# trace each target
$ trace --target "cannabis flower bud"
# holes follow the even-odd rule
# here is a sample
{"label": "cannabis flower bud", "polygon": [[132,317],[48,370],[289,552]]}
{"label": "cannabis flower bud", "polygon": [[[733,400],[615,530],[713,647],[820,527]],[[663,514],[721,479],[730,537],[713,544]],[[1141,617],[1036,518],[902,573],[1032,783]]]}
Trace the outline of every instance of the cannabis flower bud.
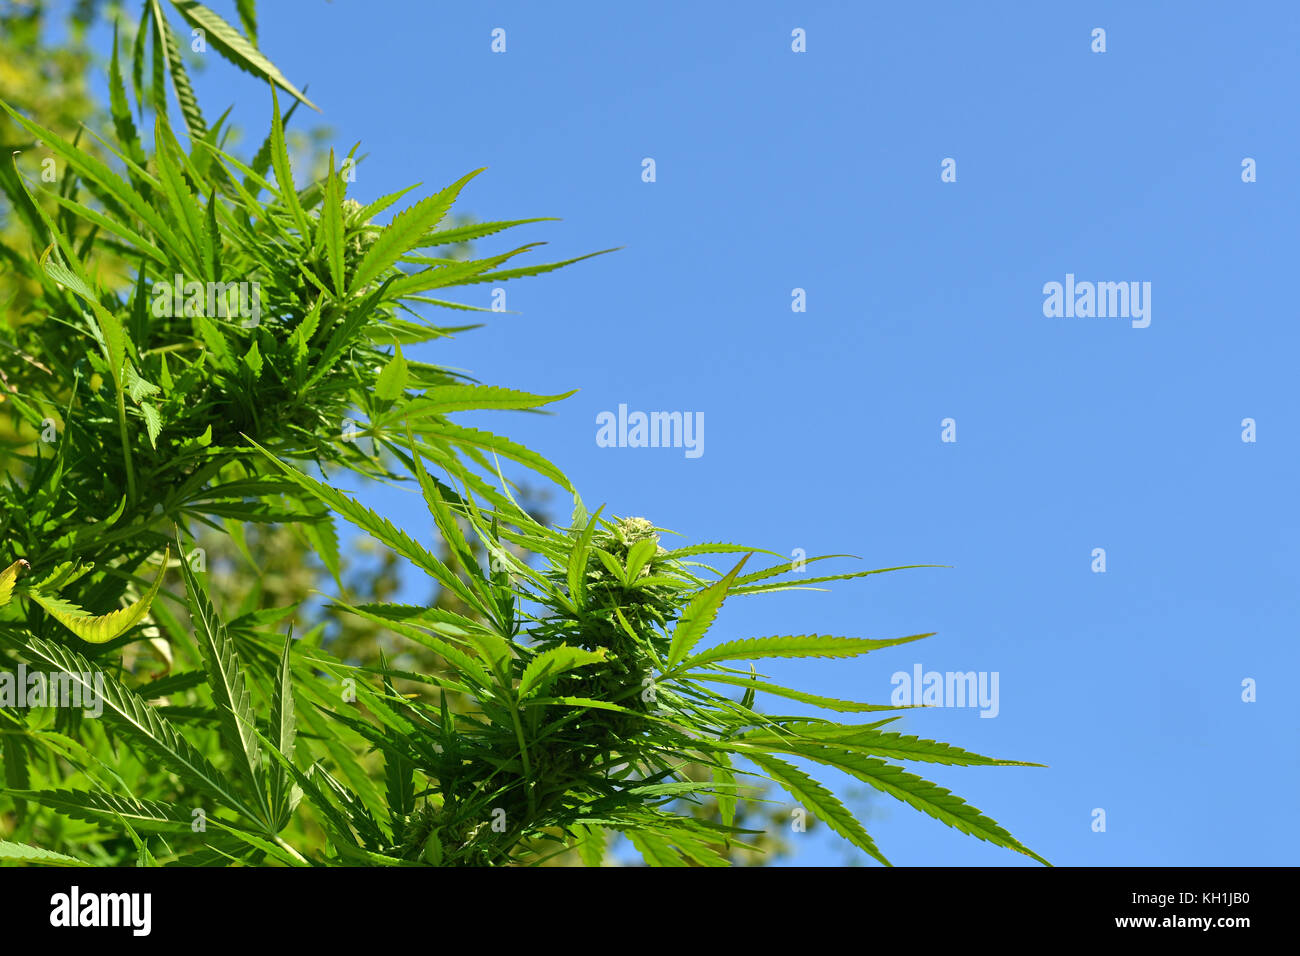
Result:
{"label": "cannabis flower bud", "polygon": [[658,536],[654,529],[653,523],[643,517],[631,517],[619,521],[614,532],[614,537],[624,548],[629,549],[639,541],[649,538],[658,541]]}
{"label": "cannabis flower bud", "polygon": [[345,221],[349,224],[353,224],[358,214],[363,207],[357,200],[349,198],[344,198],[341,203],[342,213]]}

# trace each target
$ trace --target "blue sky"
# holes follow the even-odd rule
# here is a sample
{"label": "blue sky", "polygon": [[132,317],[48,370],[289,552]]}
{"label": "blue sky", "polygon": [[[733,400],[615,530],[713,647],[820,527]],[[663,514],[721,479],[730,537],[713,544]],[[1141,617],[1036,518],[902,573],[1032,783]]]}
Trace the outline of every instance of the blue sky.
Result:
{"label": "blue sky", "polygon": [[[368,155],[351,193],[364,201],[418,181],[424,194],[486,165],[459,205],[480,219],[552,215],[564,221],[525,227],[514,240],[545,240],[548,260],[621,245],[622,251],[505,287],[510,314],[416,357],[468,369],[484,381],[546,393],[581,388],[552,415],[471,418],[540,450],[569,473],[589,505],[649,518],[694,540],[732,540],[785,552],[856,554],[836,571],[930,562],[950,566],[837,583],[830,591],[754,596],[724,608],[714,638],[817,632],[881,638],[937,630],[935,638],[850,661],[797,661],[767,671],[818,694],[887,702],[896,670],[998,672],[1000,704],[995,720],[964,707],[909,714],[903,731],[1051,769],[921,767],[1055,863],[1077,865],[1294,864],[1298,696],[1295,692],[1298,552],[1295,258],[1299,6],[1276,1],[1241,10],[1212,3],[869,4],[352,3],[261,3],[262,49],[321,106],[340,153],[359,140]],[[878,795],[862,803],[879,846],[898,865],[1015,865],[1028,863]],[[1043,287],[1070,274],[1083,281],[1151,283],[1149,327],[1112,317],[1045,317]],[[618,409],[704,413],[704,450],[597,447],[595,417]],[[236,123],[259,137],[270,109],[256,81],[217,63],[194,81],[209,116],[236,102]],[[842,864],[851,851],[825,831],[790,836],[797,864]],[[416,496],[370,487],[362,498],[416,532],[429,525]],[[469,288],[462,301],[488,306],[490,287]],[[1242,182],[1243,158],[1257,161],[1257,182]],[[792,312],[792,289],[805,289],[807,312]],[[956,182],[940,181],[943,159],[956,160]],[[791,51],[793,29],[806,30],[807,52]],[[1095,27],[1106,29],[1106,53],[1091,51]],[[506,53],[489,48],[496,27],[506,30]],[[1257,702],[1242,702],[1244,679],[1257,681]],[[643,158],[656,160],[656,182],[642,181]],[[941,421],[952,418],[957,441],[941,442]],[[1256,420],[1256,442],[1242,441],[1244,418]],[[1094,548],[1105,548],[1106,572],[1094,573]],[[1106,832],[1092,830],[1095,808],[1106,810]]]}

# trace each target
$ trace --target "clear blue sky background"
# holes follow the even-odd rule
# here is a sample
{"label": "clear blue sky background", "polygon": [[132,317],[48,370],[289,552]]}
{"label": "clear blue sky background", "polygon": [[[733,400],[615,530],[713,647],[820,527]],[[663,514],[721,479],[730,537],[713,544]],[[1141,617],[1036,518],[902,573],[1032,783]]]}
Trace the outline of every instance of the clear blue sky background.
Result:
{"label": "clear blue sky background", "polygon": [[[769,673],[826,695],[886,702],[895,670],[998,671],[1001,713],[993,720],[957,708],[909,714],[903,729],[993,755],[1048,763],[1051,769],[923,767],[1059,865],[1295,864],[1297,853],[1297,538],[1296,255],[1300,6],[1279,0],[1243,8],[1207,3],[702,4],[334,2],[261,3],[262,48],[322,106],[341,153],[359,139],[368,155],[352,191],[362,202],[420,180],[426,193],[484,165],[460,206],[480,218],[565,217],[519,232],[556,259],[618,245],[623,251],[506,287],[511,314],[417,357],[470,369],[484,381],[546,393],[582,388],[551,417],[499,416],[474,420],[541,450],[571,475],[589,505],[648,517],[691,538],[863,556],[838,570],[927,562],[952,565],[737,601],[722,614],[715,639],[807,632],[883,637],[937,630],[933,639],[851,661],[794,661]],[[1019,865],[1023,858],[963,836],[881,794],[862,802],[852,780],[832,780],[867,815],[880,848],[898,864]],[[1042,285],[1065,278],[1152,283],[1152,325],[1137,330],[1120,318],[1044,318]],[[704,412],[705,451],[597,448],[595,415],[618,407]],[[210,117],[237,101],[236,122],[260,138],[270,107],[257,82],[217,62],[195,82]],[[421,534],[429,525],[416,496],[372,487],[363,499]],[[793,839],[796,864],[839,864],[854,855],[825,830]],[[1241,182],[1242,158],[1258,161],[1258,183]],[[957,183],[939,181],[944,157],[957,159]],[[1092,28],[1106,28],[1107,53],[1090,51]],[[807,289],[807,313],[791,312],[792,288]],[[940,442],[940,421],[956,419],[957,443]],[[1244,678],[1258,680],[1258,703],[1241,702]],[[507,30],[507,53],[490,52],[494,27]],[[793,28],[807,30],[807,53],[790,51]],[[1240,440],[1244,417],[1258,421],[1258,442]],[[657,160],[657,183],[641,181],[642,158]],[[1106,548],[1107,572],[1092,573],[1092,549]],[[1107,811],[1106,833],[1091,830],[1093,808]],[[462,298],[488,306],[486,285]]]}

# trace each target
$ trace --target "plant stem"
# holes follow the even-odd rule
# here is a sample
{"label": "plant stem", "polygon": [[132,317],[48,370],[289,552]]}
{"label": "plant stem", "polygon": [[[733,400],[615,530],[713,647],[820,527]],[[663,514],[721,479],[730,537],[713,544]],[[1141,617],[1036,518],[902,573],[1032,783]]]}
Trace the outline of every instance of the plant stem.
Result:
{"label": "plant stem", "polygon": [[311,863],[280,836],[278,834],[273,838],[275,843],[290,854],[299,861],[307,866]]}
{"label": "plant stem", "polygon": [[120,383],[117,388],[117,408],[120,434],[123,448],[129,500],[134,503],[136,499],[136,491],[132,457],[130,444],[128,440],[124,399]]}
{"label": "plant stem", "polygon": [[530,762],[519,716],[519,710],[518,701],[508,704],[512,717],[517,742],[520,749],[520,754],[526,780],[525,787],[530,817],[534,816],[536,811],[534,792]]}

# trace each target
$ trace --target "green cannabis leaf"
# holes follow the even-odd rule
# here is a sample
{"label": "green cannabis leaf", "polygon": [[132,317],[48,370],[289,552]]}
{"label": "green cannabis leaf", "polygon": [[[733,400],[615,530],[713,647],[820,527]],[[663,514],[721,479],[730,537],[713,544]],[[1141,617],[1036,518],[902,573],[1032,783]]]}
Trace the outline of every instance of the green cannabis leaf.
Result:
{"label": "green cannabis leaf", "polygon": [[[809,575],[773,551],[726,541],[663,547],[664,530],[645,517],[588,512],[561,466],[505,434],[514,415],[544,412],[570,396],[487,384],[438,361],[444,341],[473,329],[438,317],[486,309],[455,300],[457,288],[542,275],[614,250],[535,262],[537,243],[503,241],[552,217],[470,221],[458,211],[483,169],[440,188],[405,187],[364,205],[347,193],[360,148],[295,167],[287,127],[306,98],[264,52],[254,0],[236,0],[237,27],[195,0],[141,0],[138,18],[114,20],[104,112],[78,125],[43,101],[0,104],[21,149],[0,167],[0,300],[6,303],[0,337],[0,671],[41,671],[66,699],[0,710],[2,861],[19,865],[533,866],[560,862],[603,865],[622,836],[648,866],[724,866],[782,849],[764,809],[780,789],[865,856],[889,864],[875,833],[814,773],[842,773],[966,835],[1047,863],[993,819],[912,766],[1037,767],[891,729],[904,708],[775,683],[761,662],[801,657],[838,667],[931,636],[735,635],[722,610],[749,596],[901,571],[898,567]],[[264,81],[266,128],[249,154],[225,114],[209,123],[198,103],[178,37],[200,37],[227,63]],[[372,481],[410,487],[429,512],[424,527],[401,527],[360,502],[355,487]],[[423,573],[434,596],[424,604],[395,603],[402,572]],[[574,501],[566,524],[535,502],[558,489]],[[57,183],[34,173],[35,142],[60,165]],[[522,466],[520,484],[502,477],[502,460]],[[783,715],[785,701],[829,716]]]}

